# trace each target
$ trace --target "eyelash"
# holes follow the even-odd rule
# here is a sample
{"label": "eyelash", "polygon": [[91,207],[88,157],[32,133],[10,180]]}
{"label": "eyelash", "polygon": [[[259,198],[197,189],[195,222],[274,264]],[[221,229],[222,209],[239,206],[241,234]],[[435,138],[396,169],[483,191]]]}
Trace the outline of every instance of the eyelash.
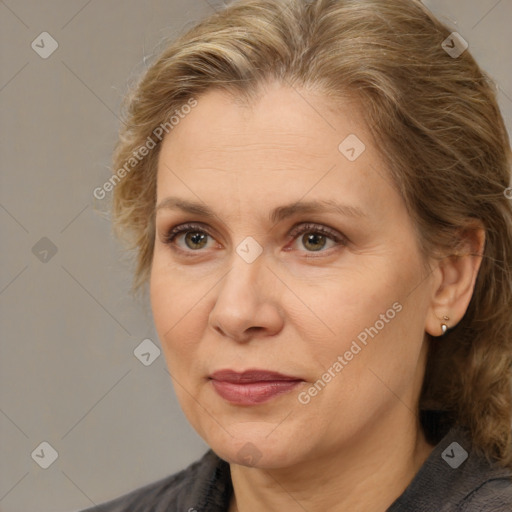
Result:
{"label": "eyelash", "polygon": [[[347,246],[347,239],[330,228],[322,225],[310,223],[306,223],[295,226],[290,232],[289,235],[293,240],[306,233],[320,234],[325,236],[335,242],[337,246]],[[213,238],[211,234],[200,224],[183,224],[169,230],[165,235],[163,241],[165,244],[171,246],[173,250],[181,253],[188,257],[193,257],[202,251],[184,250],[178,247],[174,243],[175,238],[184,233],[193,232],[205,234]],[[305,257],[314,258],[319,256],[312,256],[316,251],[305,251],[310,255]],[[325,251],[318,251],[321,254],[329,251],[329,248]]]}

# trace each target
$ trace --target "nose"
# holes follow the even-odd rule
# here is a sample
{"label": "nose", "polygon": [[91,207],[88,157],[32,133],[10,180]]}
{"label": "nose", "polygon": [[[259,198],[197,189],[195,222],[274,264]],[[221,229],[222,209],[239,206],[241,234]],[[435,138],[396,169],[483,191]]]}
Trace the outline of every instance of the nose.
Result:
{"label": "nose", "polygon": [[245,343],[254,338],[260,338],[275,335],[283,328],[283,316],[278,295],[279,283],[275,276],[266,266],[262,256],[252,263],[247,263],[235,254],[236,261],[219,286],[215,303],[209,315],[209,326],[224,337],[230,338],[239,343]]}

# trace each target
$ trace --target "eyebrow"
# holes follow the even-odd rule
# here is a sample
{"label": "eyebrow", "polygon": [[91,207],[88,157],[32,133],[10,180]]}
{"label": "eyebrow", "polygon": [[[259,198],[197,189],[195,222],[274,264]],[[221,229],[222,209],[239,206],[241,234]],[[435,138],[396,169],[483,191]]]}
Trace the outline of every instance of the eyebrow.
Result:
{"label": "eyebrow", "polygon": [[[287,205],[279,206],[270,212],[269,219],[272,223],[276,223],[297,214],[330,213],[335,213],[344,216],[354,218],[367,217],[366,213],[358,207],[349,205],[340,204],[333,200],[314,200],[312,201],[299,201]],[[208,218],[213,218],[218,217],[206,204],[187,200],[176,197],[167,197],[160,202],[155,209],[155,213],[162,209],[169,210],[178,209],[190,214],[202,216]]]}

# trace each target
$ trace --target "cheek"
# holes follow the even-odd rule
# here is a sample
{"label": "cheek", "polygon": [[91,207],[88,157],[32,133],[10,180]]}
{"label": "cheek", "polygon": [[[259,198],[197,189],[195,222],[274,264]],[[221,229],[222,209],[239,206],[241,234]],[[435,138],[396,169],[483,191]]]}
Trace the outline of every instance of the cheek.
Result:
{"label": "cheek", "polygon": [[416,362],[423,338],[424,317],[426,305],[422,286],[410,293],[419,277],[417,266],[410,261],[398,266],[395,260],[387,262],[383,260],[356,272],[340,272],[335,278],[325,282],[318,288],[303,289],[302,296],[307,297],[309,310],[306,316],[298,310],[294,312],[292,321],[303,334],[306,342],[304,348],[314,362],[319,374],[332,367],[341,355],[352,369],[351,373],[355,378],[370,365],[380,368],[391,377],[394,371],[400,372],[400,365],[407,364],[413,367]]}
{"label": "cheek", "polygon": [[154,323],[171,372],[180,370],[183,366],[179,362],[194,357],[200,337],[200,333],[204,330],[203,322],[204,316],[202,299],[204,299],[205,290],[201,287],[188,283],[180,277],[180,273],[168,268],[160,263],[157,256],[155,257],[150,280],[150,297]]}
{"label": "cheek", "polygon": [[388,274],[377,267],[371,272],[365,273],[357,272],[342,272],[334,279],[324,282],[320,287],[310,291],[305,291],[301,294],[307,299],[307,303],[315,322],[306,322],[302,319],[302,324],[306,330],[312,331],[315,326],[325,334],[329,334],[334,338],[340,340],[341,345],[337,348],[341,349],[348,340],[354,339],[359,335],[379,321],[380,330],[382,330],[380,315],[389,311],[386,320],[394,318],[396,312],[393,308],[393,304],[398,301],[402,295],[397,287],[397,283],[392,283]]}

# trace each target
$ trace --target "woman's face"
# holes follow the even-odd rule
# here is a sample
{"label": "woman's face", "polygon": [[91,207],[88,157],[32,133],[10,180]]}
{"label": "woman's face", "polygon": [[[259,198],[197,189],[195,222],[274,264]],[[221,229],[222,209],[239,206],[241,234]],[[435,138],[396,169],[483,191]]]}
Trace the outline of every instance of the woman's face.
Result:
{"label": "woman's face", "polygon": [[[156,234],[150,286],[154,319],[179,401],[190,423],[219,456],[229,461],[269,468],[285,467],[355,447],[360,440],[415,426],[415,406],[423,376],[425,357],[424,331],[434,284],[425,269],[410,216],[392,184],[357,110],[348,102],[336,115],[319,95],[272,84],[251,109],[236,104],[223,92],[213,90],[198,98],[198,104],[164,139],[159,159],[157,191]],[[238,376],[249,370],[263,370]]]}

